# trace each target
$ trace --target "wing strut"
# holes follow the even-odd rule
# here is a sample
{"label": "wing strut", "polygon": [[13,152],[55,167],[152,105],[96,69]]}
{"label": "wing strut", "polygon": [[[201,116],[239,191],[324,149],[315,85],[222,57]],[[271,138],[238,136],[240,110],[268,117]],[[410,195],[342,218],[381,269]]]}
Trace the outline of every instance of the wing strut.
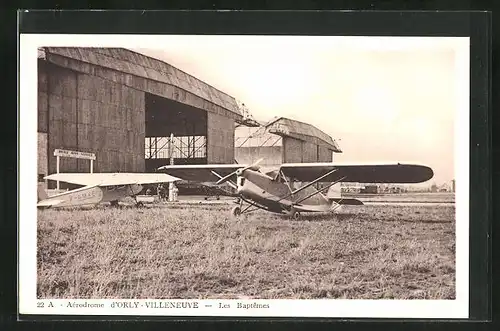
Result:
{"label": "wing strut", "polygon": [[[232,181],[231,180],[227,180],[228,184],[235,189],[237,189],[237,185]],[[211,169],[211,173],[217,177],[222,180],[224,177],[220,175],[216,172],[212,170]],[[233,175],[235,174],[230,174]]]}
{"label": "wing strut", "polygon": [[[259,209],[260,209],[264,210],[269,211],[269,209],[262,206],[258,204],[244,198],[240,197],[238,198],[242,200],[240,201],[244,201],[248,203],[249,205],[242,211],[241,212],[243,215],[243,212],[247,212],[253,211]],[[257,208],[256,209],[248,211],[249,208],[253,206]]]}
{"label": "wing strut", "polygon": [[[291,192],[287,195],[279,199],[277,202],[279,202],[290,197],[299,192],[315,184],[324,178],[337,171],[339,169],[334,169],[319,177],[313,181]],[[345,178],[346,177],[343,177],[327,187],[329,187],[337,183]],[[313,195],[316,194],[315,192]]]}
{"label": "wing strut", "polygon": [[[320,177],[309,183],[291,192],[292,195],[297,193],[315,184],[324,178],[337,171],[339,169],[333,169],[333,170]],[[345,177],[339,180],[339,181],[345,178]]]}
{"label": "wing strut", "polygon": [[316,191],[299,200],[295,202],[294,203],[294,204],[298,204],[303,201],[319,193],[320,193],[326,189],[327,189],[345,179],[347,177],[343,177],[335,181],[324,187],[319,190],[314,190]]}
{"label": "wing strut", "polygon": [[283,178],[289,189],[290,193],[292,192],[292,188],[288,179],[284,174],[280,168],[279,175],[282,179]]}

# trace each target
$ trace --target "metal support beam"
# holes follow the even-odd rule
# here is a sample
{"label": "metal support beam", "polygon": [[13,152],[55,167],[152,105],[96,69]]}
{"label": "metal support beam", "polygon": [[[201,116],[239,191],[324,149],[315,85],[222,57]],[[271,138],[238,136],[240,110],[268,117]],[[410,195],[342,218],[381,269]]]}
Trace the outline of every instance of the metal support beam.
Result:
{"label": "metal support beam", "polygon": [[309,183],[293,191],[292,194],[295,194],[305,189],[306,188],[311,186],[315,184],[320,181],[324,178],[337,171],[339,169],[333,169],[333,170],[320,177]]}
{"label": "metal support beam", "polygon": [[[224,178],[222,177],[224,176],[222,176],[216,172],[212,170],[211,169],[211,173],[220,179]],[[237,185],[232,181],[230,180],[226,181],[235,189],[237,189]]]}
{"label": "metal support beam", "polygon": [[280,198],[277,202],[279,202],[290,197],[299,192],[315,184],[320,181],[320,180],[337,171],[339,169],[334,169],[324,175],[323,175],[311,182],[291,192],[287,195],[284,197]]}
{"label": "metal support beam", "polygon": [[333,182],[319,190],[316,189],[315,192],[314,192],[299,200],[295,202],[294,203],[294,204],[298,204],[303,201],[319,193],[320,193],[325,190],[338,183],[342,180],[346,178],[344,177],[343,177],[338,180]]}
{"label": "metal support beam", "polygon": [[[173,133],[171,133],[169,143],[169,151],[170,161],[170,165],[174,165],[173,148],[173,141],[174,137]],[[169,185],[169,201],[171,201],[171,202],[176,200],[176,198],[174,195],[175,187],[173,182],[170,182]]]}
{"label": "metal support beam", "polygon": [[[60,156],[57,156],[56,159],[56,173],[59,174],[60,168]],[[57,180],[56,185],[57,190],[59,190],[60,186],[59,180]]]}

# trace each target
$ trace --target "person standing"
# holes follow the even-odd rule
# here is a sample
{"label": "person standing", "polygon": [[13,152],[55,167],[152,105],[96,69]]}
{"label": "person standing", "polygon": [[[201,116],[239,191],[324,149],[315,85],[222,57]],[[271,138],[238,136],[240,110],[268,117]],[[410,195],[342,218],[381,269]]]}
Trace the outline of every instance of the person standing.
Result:
{"label": "person standing", "polygon": [[161,197],[162,201],[167,201],[167,194],[165,186],[162,183],[161,190]]}
{"label": "person standing", "polygon": [[172,192],[173,194],[172,201],[177,201],[178,193],[178,189],[176,185],[174,183],[173,186]]}
{"label": "person standing", "polygon": [[158,184],[157,189],[157,195],[160,202],[162,201],[162,184],[160,184],[162,183]]}

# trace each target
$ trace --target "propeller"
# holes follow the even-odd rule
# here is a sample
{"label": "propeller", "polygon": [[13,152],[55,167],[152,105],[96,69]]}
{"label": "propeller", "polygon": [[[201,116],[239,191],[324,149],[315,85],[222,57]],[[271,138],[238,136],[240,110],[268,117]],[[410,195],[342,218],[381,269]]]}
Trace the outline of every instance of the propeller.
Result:
{"label": "propeller", "polygon": [[252,164],[243,168],[240,168],[233,172],[223,177],[216,182],[217,185],[221,184],[228,180],[233,176],[236,175],[238,176],[242,174],[244,171],[249,169],[257,171],[259,168],[259,166],[258,166],[264,159],[262,158],[260,159],[259,159]]}

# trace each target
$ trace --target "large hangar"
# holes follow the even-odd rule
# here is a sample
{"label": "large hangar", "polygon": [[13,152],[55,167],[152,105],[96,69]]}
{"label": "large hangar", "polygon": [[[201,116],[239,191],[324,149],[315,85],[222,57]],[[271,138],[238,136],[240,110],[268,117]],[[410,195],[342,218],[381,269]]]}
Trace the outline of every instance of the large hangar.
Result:
{"label": "large hangar", "polygon": [[[170,146],[173,151],[172,155],[176,164],[216,163],[234,163],[234,123],[242,123],[243,119],[236,100],[231,96],[184,72],[162,61],[123,48],[85,48],[45,47],[38,50],[38,171],[39,177],[56,172],[55,149],[64,149],[95,153],[94,172],[152,172],[159,166],[170,163]],[[70,158],[61,158],[59,172],[89,172],[89,161]]]}
{"label": "large hangar", "polygon": [[235,157],[238,163],[246,164],[250,164],[254,162],[259,158],[263,158],[262,165],[271,166],[277,166],[283,163],[333,162],[333,153],[340,153],[342,152],[336,141],[330,136],[313,125],[283,117],[277,117],[269,122],[258,127],[239,126],[235,131]]}

